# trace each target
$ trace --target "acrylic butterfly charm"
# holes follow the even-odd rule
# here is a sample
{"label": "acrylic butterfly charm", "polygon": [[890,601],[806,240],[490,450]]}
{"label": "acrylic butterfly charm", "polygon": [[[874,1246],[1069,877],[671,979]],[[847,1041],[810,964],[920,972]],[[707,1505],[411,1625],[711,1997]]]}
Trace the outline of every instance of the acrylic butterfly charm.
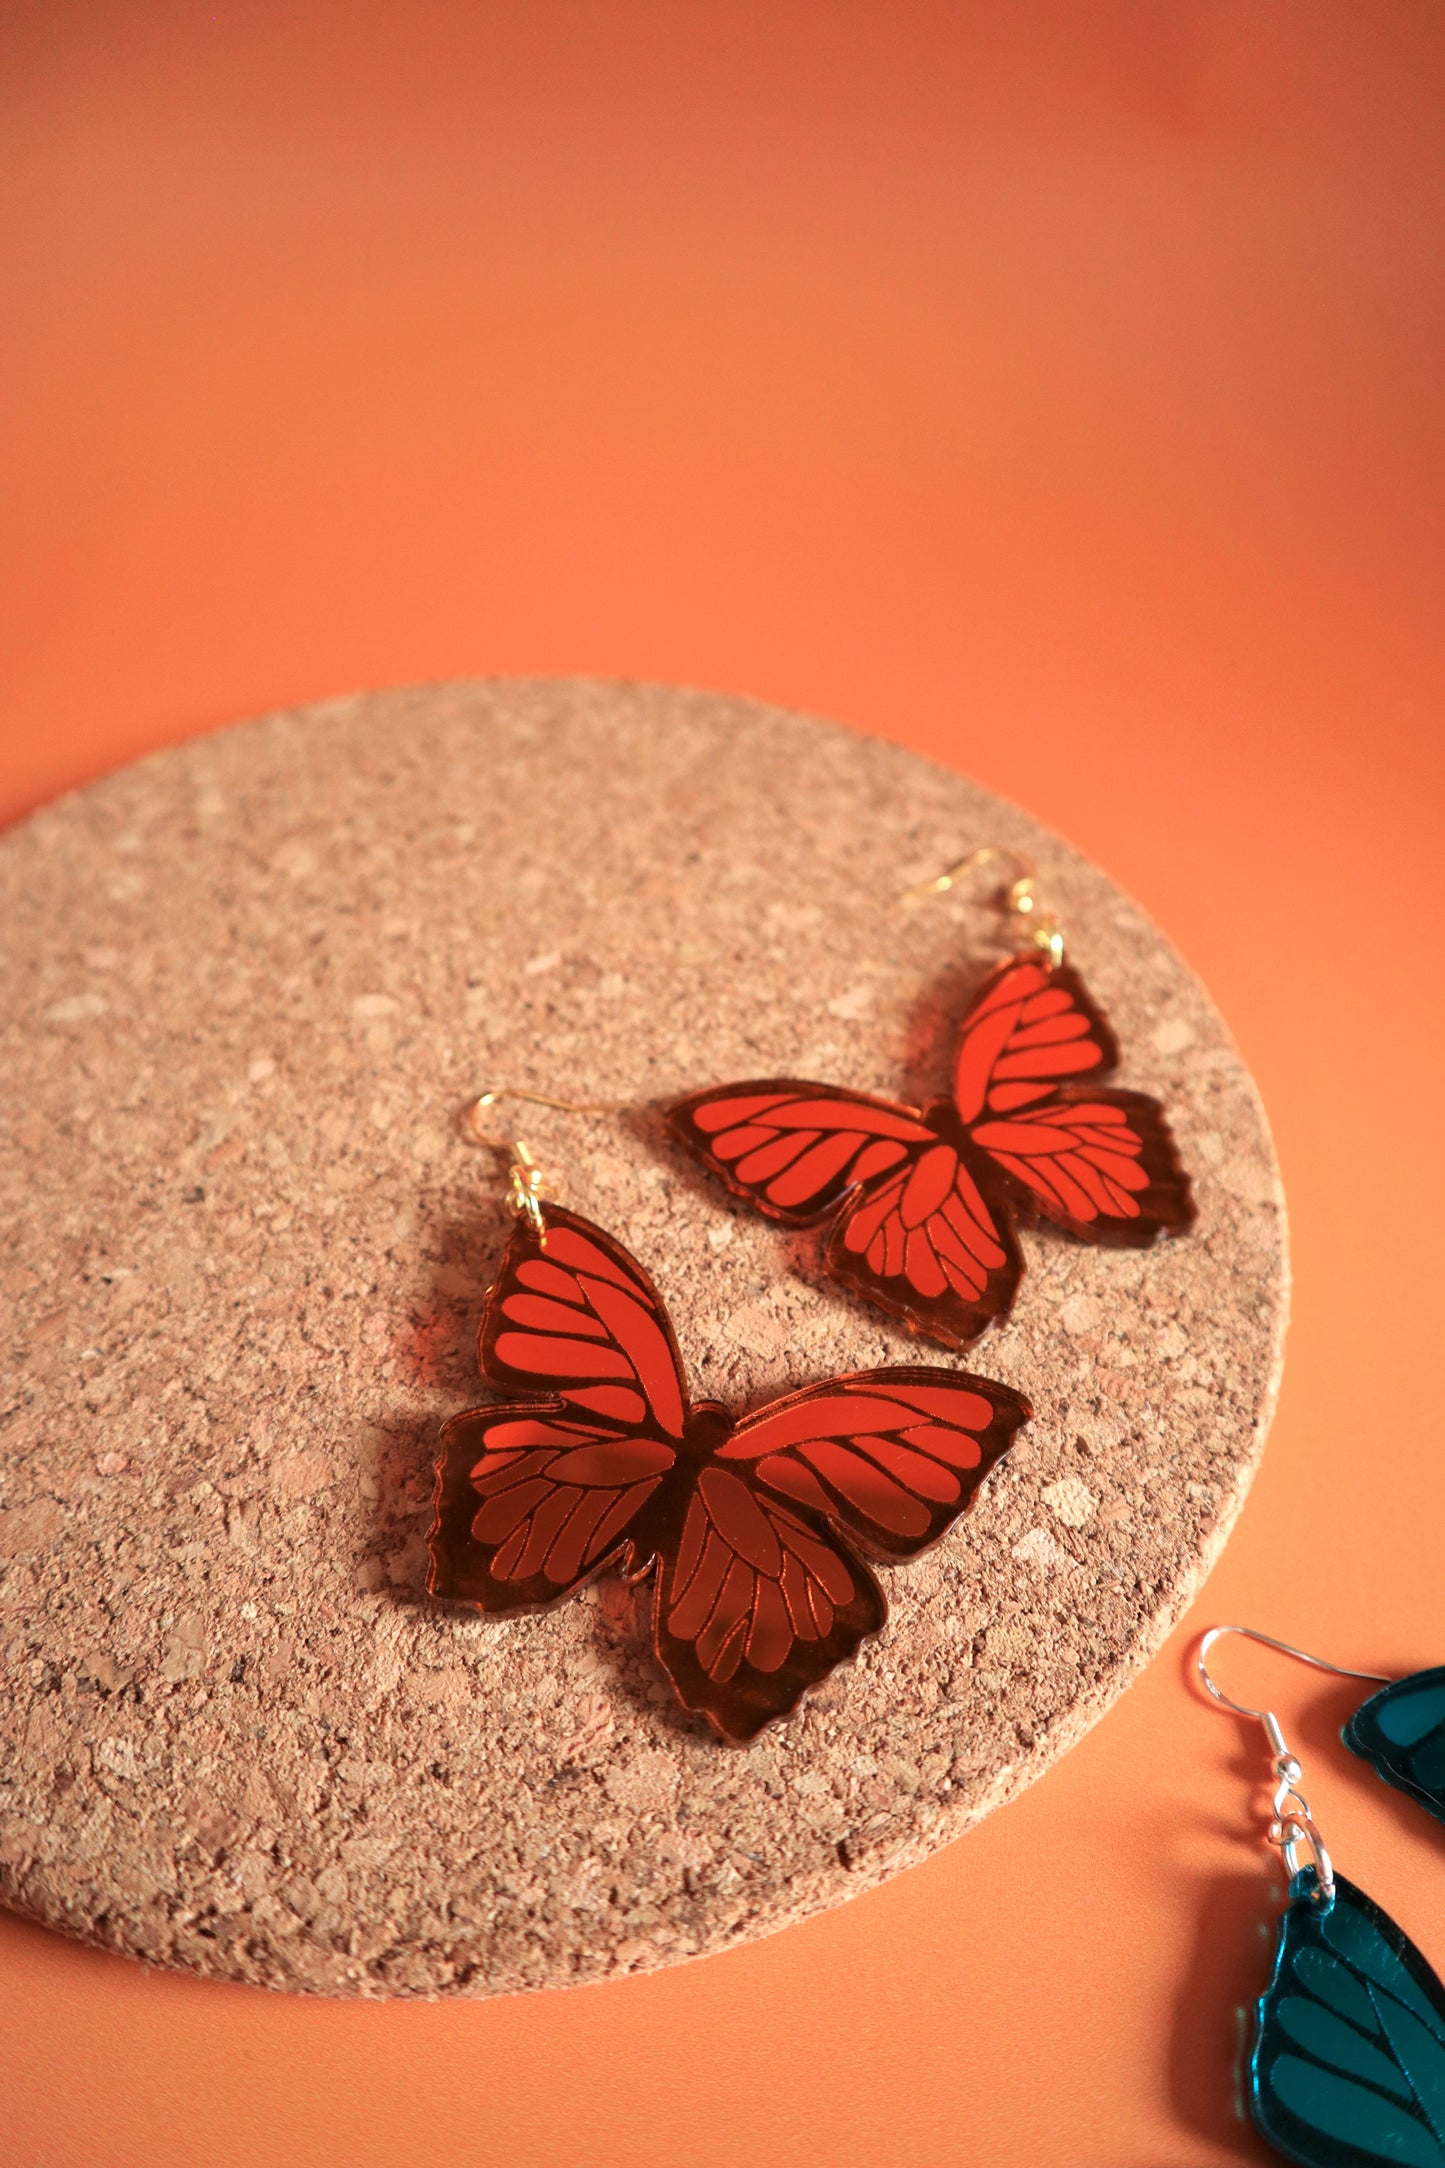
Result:
{"label": "acrylic butterfly charm", "polygon": [[1119,1062],[1116,1040],[1073,967],[1026,955],[1007,961],[989,976],[963,1019],[951,1094],[922,1110],[826,1085],[783,1079],[724,1085],[693,1095],[668,1112],[672,1132],[734,1191],[780,1222],[799,1227],[838,1213],[826,1253],[829,1273],[927,1336],[952,1348],[971,1341],[1010,1310],[1023,1268],[1014,1227],[1044,1221],[1093,1243],[1142,1248],[1192,1225],[1195,1208],[1161,1106],[1147,1095],[1098,1086]]}
{"label": "acrylic butterfly charm", "polygon": [[1445,2168],[1445,1989],[1422,1955],[1393,1920],[1352,1884],[1336,1874],[1332,1900],[1316,1902],[1316,1869],[1306,1866],[1291,1882],[1291,1901],[1282,1919],[1274,1977],[1260,2004],[1250,2075],[1251,2118],[1266,2141],[1306,2168],[1361,2168],[1370,2163],[1408,2164],[1408,2168]]}
{"label": "acrylic butterfly charm", "polygon": [[1360,1706],[1342,1730],[1343,1741],[1354,1753],[1371,1762],[1382,1779],[1410,1796],[1440,1820],[1445,1821],[1445,1667],[1436,1667],[1395,1680]]}
{"label": "acrylic butterfly charm", "polygon": [[939,1539],[963,1511],[1032,1410],[1017,1392],[973,1376],[925,1367],[891,1367],[828,1380],[737,1419],[716,1401],[691,1402],[672,1325],[649,1275],[615,1240],[590,1222],[550,1206],[543,1227],[520,1217],[482,1318],[479,1353],[484,1376],[499,1392],[527,1397],[467,1411],[444,1428],[431,1539],[430,1593],[505,1615],[552,1605],[614,1567],[632,1581],[653,1576],[653,1647],[685,1707],[703,1713],[724,1740],[743,1742],[783,1714],[886,1622],[886,1600],[866,1560],[906,1561]]}

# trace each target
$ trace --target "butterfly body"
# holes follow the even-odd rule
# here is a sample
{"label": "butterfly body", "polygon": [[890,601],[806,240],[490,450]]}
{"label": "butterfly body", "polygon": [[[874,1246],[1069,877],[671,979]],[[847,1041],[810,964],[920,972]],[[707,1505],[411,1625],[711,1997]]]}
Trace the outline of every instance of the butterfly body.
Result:
{"label": "butterfly body", "polygon": [[1031,1410],[1011,1389],[965,1374],[902,1365],[829,1380],[739,1417],[717,1401],[691,1402],[671,1324],[655,1288],[636,1260],[591,1222],[550,1209],[544,1235],[520,1220],[482,1318],[482,1371],[499,1390],[551,1394],[469,1410],[446,1425],[438,1465],[430,1592],[502,1615],[551,1607],[606,1570],[653,1581],[653,1646],[685,1706],[702,1712],[725,1739],[743,1741],[780,1716],[886,1622],[886,1602],[865,1557],[902,1562],[938,1540],[963,1510]]}
{"label": "butterfly body", "polygon": [[1022,956],[999,967],[980,989],[962,1023],[952,1092],[918,1108],[795,1078],[717,1086],[677,1104],[667,1118],[675,1136],[734,1191],[773,1218],[800,1227],[837,1215],[826,1253],[830,1273],[921,1333],[954,1348],[975,1338],[1010,1309],[1023,1269],[1015,1228],[1045,1222],[1079,1238],[1112,1246],[1144,1247],[1193,1223],[1193,1201],[1160,1105],[1144,1094],[1099,1086],[1118,1061],[1117,1043],[1073,968]]}

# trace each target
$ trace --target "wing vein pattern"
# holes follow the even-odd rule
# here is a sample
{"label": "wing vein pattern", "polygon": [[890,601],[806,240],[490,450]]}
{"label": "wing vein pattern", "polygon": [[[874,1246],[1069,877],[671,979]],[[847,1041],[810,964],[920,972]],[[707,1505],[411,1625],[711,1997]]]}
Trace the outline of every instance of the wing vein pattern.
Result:
{"label": "wing vein pattern", "polygon": [[831,1379],[735,1420],[719,1403],[690,1404],[671,1323],[650,1279],[618,1243],[587,1221],[549,1208],[544,1239],[520,1219],[483,1315],[480,1340],[483,1373],[498,1391],[524,1396],[465,1411],[445,1426],[438,1463],[429,1590],[501,1615],[551,1606],[608,1568],[653,1581],[652,1644],[684,1705],[705,1715],[722,1738],[741,1742],[784,1714],[887,1619],[872,1562],[901,1563],[940,1539],[964,1511],[1030,1411],[1011,1389],[971,1375],[903,1365]]}
{"label": "wing vein pattern", "polygon": [[1161,1106],[1146,1095],[1104,1085],[1119,1061],[1115,1037],[1072,966],[1023,957],[1001,965],[987,980],[962,1021],[951,1095],[922,1110],[823,1084],[778,1078],[711,1088],[671,1108],[668,1121],[677,1138],[733,1191],[784,1224],[801,1226],[832,1219],[825,1260],[830,1274],[926,1336],[954,1348],[974,1340],[1012,1307],[1022,1270],[1016,1227],[1044,1222],[1087,1242],[1141,1248],[1193,1224],[1194,1204]]}

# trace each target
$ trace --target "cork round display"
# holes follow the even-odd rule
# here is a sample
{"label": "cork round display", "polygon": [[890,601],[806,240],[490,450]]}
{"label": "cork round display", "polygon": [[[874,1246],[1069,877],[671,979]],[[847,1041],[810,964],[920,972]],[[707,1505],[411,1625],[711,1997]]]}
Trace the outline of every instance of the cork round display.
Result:
{"label": "cork round display", "polygon": [[[588,680],[463,684],[360,696],[270,718],[159,754],[45,810],[0,841],[5,1125],[0,1171],[10,1381],[0,1419],[0,1898],[89,1942],[205,1975],[351,1996],[477,1995],[574,1983],[678,1961],[802,1919],[919,1860],[1039,1777],[1113,1701],[1177,1619],[1222,1545],[1257,1462],[1277,1386],[1287,1289],[1282,1199],[1258,1096],[1206,994],[1135,905],[1061,841],[971,783],[892,746],[742,700]],[[616,1118],[498,1107],[550,1168],[560,1201],[610,1230],[651,1273],[673,1316],[693,1391],[743,1409],[828,1376],[893,1363],[962,1365],[1025,1392],[1037,1410],[966,1516],[922,1559],[881,1572],[890,1620],[787,1721],[732,1749],[681,1709],[647,1649],[644,1590],[606,1578],[548,1613],[495,1622],[425,1595],[433,1462],[443,1420],[479,1400],[477,1319],[510,1229],[500,1162],[466,1135],[467,1103],[491,1083],[627,1106]],[[982,975],[1015,944],[988,894],[904,906],[902,892],[985,841],[1026,851],[1123,1049],[1117,1082],[1163,1100],[1199,1205],[1191,1233],[1140,1252],[1030,1232],[1013,1316],[960,1358],[921,1342],[824,1276],[818,1237],[786,1233],[730,1196],[666,1138],[663,1106],[728,1078],[799,1075],[919,1103],[947,1080],[953,1024]]]}

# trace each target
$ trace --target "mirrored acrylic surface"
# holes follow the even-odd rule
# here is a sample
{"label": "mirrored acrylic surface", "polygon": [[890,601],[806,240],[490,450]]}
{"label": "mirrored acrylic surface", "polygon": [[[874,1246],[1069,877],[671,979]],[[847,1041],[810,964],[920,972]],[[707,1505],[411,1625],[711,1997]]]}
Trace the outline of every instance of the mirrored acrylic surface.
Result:
{"label": "mirrored acrylic surface", "polygon": [[1363,1704],[1343,1728],[1342,1737],[1352,1751],[1371,1762],[1383,1780],[1408,1794],[1433,1815],[1445,1822],[1445,1670],[1444,1666],[1415,1673],[1391,1683]]}
{"label": "mirrored acrylic surface", "polygon": [[1288,2157],[1311,2168],[1357,2168],[1357,2164],[1388,2162],[1415,2168],[1445,2168],[1445,1990],[1429,1964],[1396,1923],[1350,1882],[1337,1875],[1333,1901],[1317,1904],[1315,1869],[1310,1866],[1295,1876],[1281,1925],[1274,1975],[1260,2005],[1250,2073],[1250,2112],[1259,2133]]}

